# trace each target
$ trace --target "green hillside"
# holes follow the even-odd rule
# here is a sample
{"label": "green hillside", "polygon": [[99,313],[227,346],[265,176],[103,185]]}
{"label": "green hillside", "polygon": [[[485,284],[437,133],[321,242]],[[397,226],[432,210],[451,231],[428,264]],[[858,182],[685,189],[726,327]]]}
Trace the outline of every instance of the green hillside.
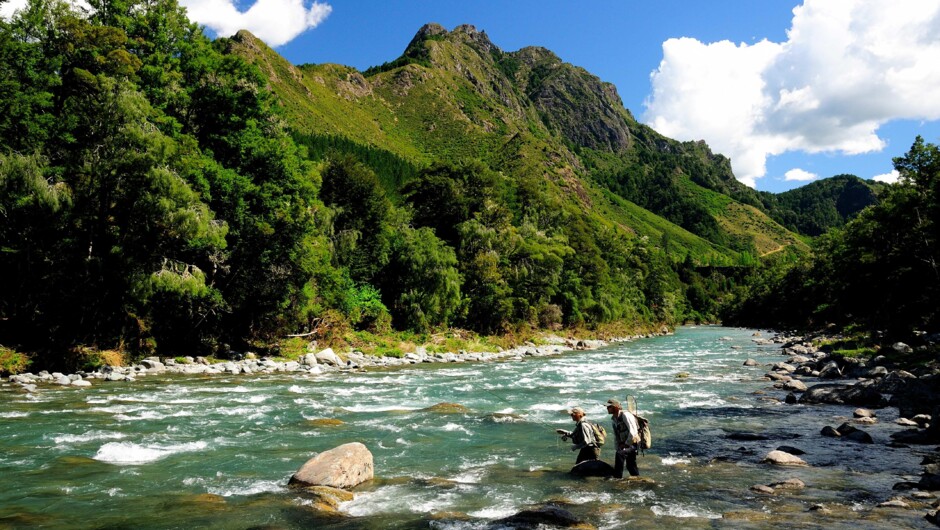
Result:
{"label": "green hillside", "polygon": [[[432,24],[422,27],[400,58],[362,73],[335,65],[291,65],[248,33],[241,32],[231,40],[231,49],[265,71],[282,103],[288,123],[298,133],[336,136],[392,153],[420,166],[438,160],[476,160],[517,179],[537,179],[555,195],[569,197],[609,222],[656,242],[669,241],[667,252],[679,261],[688,254],[701,263],[738,263],[744,255],[756,256],[789,245],[805,252],[805,244],[757,209],[728,206],[739,202],[763,208],[757,194],[733,178],[727,158],[714,154],[701,142],[675,142],[638,123],[622,103],[615,88],[582,69],[563,62],[548,50],[532,47],[513,52],[503,52],[472,26],[461,26],[450,32]],[[398,191],[391,184],[386,191],[395,196]]]}
{"label": "green hillside", "polygon": [[878,194],[886,188],[884,184],[872,181],[865,181],[853,175],[838,175],[833,177],[817,181],[779,194],[761,193],[761,201],[771,217],[792,231],[811,236],[820,236],[829,229],[841,227],[865,208],[878,203]]}

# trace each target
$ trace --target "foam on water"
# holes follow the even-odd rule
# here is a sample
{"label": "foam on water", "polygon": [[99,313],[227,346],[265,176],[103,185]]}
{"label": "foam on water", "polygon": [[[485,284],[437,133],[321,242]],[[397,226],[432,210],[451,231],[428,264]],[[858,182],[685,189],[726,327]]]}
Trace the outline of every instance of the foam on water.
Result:
{"label": "foam on water", "polygon": [[[65,434],[54,436],[51,439],[57,444],[66,444],[81,443],[100,440],[118,440],[127,437],[123,433],[103,431],[91,431],[81,434]],[[44,436],[48,439],[49,435]]]}
{"label": "foam on water", "polygon": [[189,417],[195,414],[191,411],[179,411],[172,413],[163,413],[153,410],[142,410],[139,415],[119,414],[114,415],[114,419],[124,421],[158,420],[164,419],[170,417]]}
{"label": "foam on water", "polygon": [[220,393],[224,394],[233,393],[249,393],[253,391],[245,386],[237,385],[238,386],[230,387],[223,386],[219,387],[205,387],[198,389],[198,392],[209,393]]}
{"label": "foam on water", "polygon": [[14,411],[9,412],[0,412],[0,418],[10,419],[15,418],[24,418],[29,416],[28,412]]}
{"label": "foam on water", "polygon": [[306,393],[304,389],[297,385],[293,385],[288,388],[288,392],[301,394]]}
{"label": "foam on water", "polygon": [[110,442],[102,446],[97,452],[93,458],[100,461],[120,465],[133,465],[150,463],[174,454],[203,450],[209,445],[205,441],[194,442],[171,445],[143,445],[126,442]]}
{"label": "foam on water", "polygon": [[505,501],[498,505],[489,507],[474,511],[469,512],[468,515],[486,519],[498,519],[508,517],[518,512],[520,510],[515,504]]}
{"label": "foam on water", "polygon": [[419,410],[429,405],[424,406],[404,405],[405,404],[397,405],[379,405],[377,406],[365,404],[361,405],[351,405],[345,404],[340,408],[352,412],[378,412],[401,411],[412,411]]}
{"label": "foam on water", "polygon": [[272,493],[286,491],[287,480],[279,480],[275,481],[269,480],[252,481],[240,481],[233,485],[217,486],[211,486],[207,488],[207,493],[218,495],[223,497],[242,496],[256,495],[262,493]]}
{"label": "foam on water", "polygon": [[650,507],[651,511],[658,516],[666,516],[680,518],[695,518],[720,519],[721,515],[699,507],[693,504],[671,504],[661,505],[657,504]]}
{"label": "foam on water", "polygon": [[686,457],[682,457],[674,456],[670,455],[670,456],[661,457],[661,461],[663,465],[671,466],[675,465],[684,464],[690,464],[691,460]]}
{"label": "foam on water", "polygon": [[464,433],[469,436],[473,436],[473,433],[465,427],[461,425],[454,423],[446,423],[441,429],[446,432],[453,432],[458,431]]}
{"label": "foam on water", "polygon": [[456,497],[456,493],[448,491],[442,492],[428,490],[416,492],[403,486],[396,485],[380,488],[371,492],[358,493],[353,500],[341,504],[339,509],[353,516],[365,516],[380,513],[428,513],[448,508],[452,506]]}

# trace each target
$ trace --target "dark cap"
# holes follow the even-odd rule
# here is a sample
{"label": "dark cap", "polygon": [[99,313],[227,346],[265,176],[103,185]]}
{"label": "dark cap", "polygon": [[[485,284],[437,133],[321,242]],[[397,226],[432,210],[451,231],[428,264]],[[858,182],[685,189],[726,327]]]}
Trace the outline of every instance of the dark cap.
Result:
{"label": "dark cap", "polygon": [[615,399],[609,399],[606,403],[607,406],[613,406],[618,408],[622,408],[620,401]]}

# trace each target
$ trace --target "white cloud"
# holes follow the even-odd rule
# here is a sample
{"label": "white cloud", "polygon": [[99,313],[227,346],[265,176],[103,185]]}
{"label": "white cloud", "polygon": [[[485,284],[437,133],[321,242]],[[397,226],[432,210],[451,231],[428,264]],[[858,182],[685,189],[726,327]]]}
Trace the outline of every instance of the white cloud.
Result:
{"label": "white cloud", "polygon": [[891,172],[884,174],[874,176],[871,180],[888,183],[895,183],[899,181],[900,175],[897,170],[892,170]]}
{"label": "white cloud", "polygon": [[[274,47],[282,45],[292,40],[305,31],[316,27],[328,17],[333,8],[328,4],[314,1],[309,8],[304,6],[303,0],[257,0],[246,12],[240,12],[235,5],[233,0],[181,0],[180,5],[187,8],[189,18],[193,21],[208,27],[221,36],[230,36],[242,29],[247,29],[269,45]],[[27,0],[10,0],[0,5],[0,16],[9,20],[15,11],[24,8],[27,4]],[[81,0],[72,0],[76,4],[88,5]]]}
{"label": "white cloud", "polygon": [[331,13],[332,7],[328,4],[315,1],[309,8],[304,6],[303,0],[258,0],[245,12],[239,11],[232,0],[181,0],[180,4],[187,8],[190,19],[211,29],[221,36],[230,36],[242,29],[246,29],[271,46],[275,47],[287,43],[305,31],[316,27]]}
{"label": "white cloud", "polygon": [[682,140],[705,139],[714,150],[729,155],[737,178],[751,186],[766,173],[766,157],[792,151],[856,154],[881,150],[886,144],[877,134],[879,126],[894,119],[940,120],[940,99],[932,94],[940,84],[940,0],[895,1],[889,0],[808,0],[796,8],[786,42],[761,41],[754,44],[735,44],[725,41],[706,44],[691,38],[670,39],[663,44],[663,60],[651,77],[654,90],[646,102],[645,121],[661,133]]}
{"label": "white cloud", "polygon": [[27,4],[27,0],[10,0],[0,5],[0,18],[9,20],[12,16],[14,12],[24,8]]}
{"label": "white cloud", "polygon": [[820,177],[816,174],[812,173],[799,168],[795,168],[786,172],[784,176],[785,181],[811,181]]}

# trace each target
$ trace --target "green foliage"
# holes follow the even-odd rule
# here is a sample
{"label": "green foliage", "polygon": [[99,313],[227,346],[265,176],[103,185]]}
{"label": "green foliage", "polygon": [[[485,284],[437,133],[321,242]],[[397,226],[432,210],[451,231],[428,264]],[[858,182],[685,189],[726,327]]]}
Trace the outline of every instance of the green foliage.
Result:
{"label": "green foliage", "polygon": [[376,333],[388,333],[391,329],[391,315],[381,299],[381,295],[377,289],[370,285],[363,285],[358,287],[351,287],[348,291],[343,309],[351,324],[358,329],[365,330]]}
{"label": "green foliage", "polygon": [[350,277],[356,282],[371,282],[388,263],[391,244],[392,205],[372,171],[360,162],[348,155],[342,155],[329,163],[322,176],[321,196],[324,202],[335,210],[331,230],[334,252],[334,263],[349,270]]}
{"label": "green foliage", "polygon": [[842,229],[832,230],[817,240],[813,262],[769,271],[755,285],[739,307],[728,315],[736,322],[745,323],[759,321],[818,327],[827,324],[886,332],[885,337],[907,339],[915,329],[936,329],[940,323],[940,313],[936,301],[940,295],[939,250],[937,242],[937,228],[940,218],[938,199],[940,183],[940,149],[918,137],[907,155],[895,159],[895,166],[902,175],[901,182],[886,189],[879,204],[868,207]]}
{"label": "green foliage", "polygon": [[0,374],[7,375],[19,374],[25,372],[29,367],[32,362],[28,355],[0,345]]}
{"label": "green foliage", "polygon": [[404,226],[396,235],[392,244],[392,256],[381,282],[382,289],[393,310],[396,326],[421,331],[450,324],[459,313],[462,303],[460,288],[461,279],[457,269],[457,259],[453,250],[426,228],[413,229]]}

